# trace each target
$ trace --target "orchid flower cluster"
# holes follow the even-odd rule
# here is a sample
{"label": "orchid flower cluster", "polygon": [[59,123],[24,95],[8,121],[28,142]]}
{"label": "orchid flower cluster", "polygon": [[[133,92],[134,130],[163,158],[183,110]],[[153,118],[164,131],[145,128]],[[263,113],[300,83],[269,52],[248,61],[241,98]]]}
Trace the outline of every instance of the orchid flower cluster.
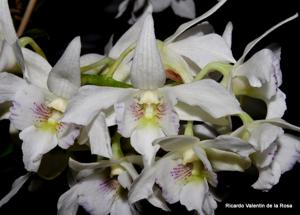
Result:
{"label": "orchid flower cluster", "polygon": [[[247,45],[240,59],[234,59],[231,48],[232,23],[228,23],[223,34],[217,35],[210,24],[202,21],[219,9],[226,1],[222,0],[201,16],[179,26],[175,33],[163,41],[156,39],[151,4],[145,10],[143,14],[136,22],[110,49],[107,55],[92,54],[80,55],[81,45],[79,36],[73,39],[55,65],[51,66],[39,46],[30,38],[17,38],[11,18],[7,0],[0,0],[0,100],[2,109],[9,104],[10,108],[2,118],[8,117],[12,127],[19,131],[19,137],[22,141],[23,162],[28,173],[15,181],[10,192],[0,202],[0,206],[9,201],[34,173],[49,180],[56,177],[67,168],[71,171],[70,189],[61,195],[58,201],[58,214],[76,215],[79,205],[91,214],[135,214],[140,212],[139,205],[140,200],[145,200],[154,206],[169,212],[169,204],[180,203],[189,211],[194,210],[200,214],[214,214],[218,199],[210,189],[218,185],[217,172],[222,171],[246,171],[251,165],[257,168],[259,175],[252,188],[267,191],[279,182],[281,175],[292,168],[295,163],[300,161],[300,138],[284,132],[291,130],[299,132],[300,128],[281,119],[286,109],[285,95],[280,89],[282,78],[280,67],[280,48],[265,48],[250,56],[249,52],[262,38],[280,26],[296,18],[297,14],[281,22]],[[265,102],[264,116],[254,120],[252,108],[256,105],[255,101]],[[88,163],[81,163],[79,155],[83,151],[89,151],[94,159]],[[252,98],[253,106],[245,106],[243,102],[245,98]],[[58,148],[62,158],[58,160],[51,152]],[[241,122],[240,127],[234,129],[234,119]],[[173,5],[178,1],[165,1]],[[31,49],[24,47],[31,44]]]}

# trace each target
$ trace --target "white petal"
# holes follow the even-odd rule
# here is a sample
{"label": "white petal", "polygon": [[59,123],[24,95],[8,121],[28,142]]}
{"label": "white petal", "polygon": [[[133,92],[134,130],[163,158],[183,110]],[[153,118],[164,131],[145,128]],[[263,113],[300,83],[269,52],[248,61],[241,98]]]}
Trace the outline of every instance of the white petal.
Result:
{"label": "white petal", "polygon": [[[90,65],[97,62],[98,61],[99,61],[105,57],[105,56],[97,54],[91,53],[93,54],[86,54],[81,56],[80,59],[80,67],[82,67]],[[98,67],[94,68],[90,70],[84,72],[84,74],[94,74],[100,70],[101,66]]]}
{"label": "white petal", "polygon": [[57,146],[58,142],[56,135],[48,131],[45,131],[37,128],[33,126],[32,126],[23,130],[20,134],[20,138],[23,142],[22,147],[23,156],[23,160],[25,167],[28,171],[37,172],[43,155],[45,154]]}
{"label": "white petal", "polygon": [[137,213],[134,208],[130,206],[127,199],[125,198],[117,198],[114,202],[111,209],[110,214],[111,215],[120,215],[118,214],[122,213],[122,215],[132,215],[136,213]]}
{"label": "white petal", "polygon": [[250,154],[254,152],[254,148],[251,145],[239,138],[227,135],[221,135],[216,138],[211,140],[202,141],[201,144],[202,144],[206,147],[211,148],[223,150],[236,153],[244,157],[248,157],[249,155]]}
{"label": "white petal", "polygon": [[141,89],[156,89],[163,86],[165,82],[166,78],[159,52],[156,42],[154,31],[154,25],[152,16],[148,15],[145,19],[136,47],[131,69],[131,80],[134,87]]}
{"label": "white petal", "polygon": [[13,23],[11,16],[9,7],[8,2],[8,0],[1,0],[0,3],[0,23],[1,35],[3,32],[4,36],[4,39],[10,43],[10,44],[14,43],[17,39],[17,37]]}
{"label": "white petal", "polygon": [[250,159],[242,157],[239,155],[235,153],[212,148],[208,148],[206,149],[205,149],[207,156],[212,166],[215,171],[243,171],[251,166],[251,162]]}
{"label": "white petal", "polygon": [[0,201],[0,207],[1,207],[5,204],[19,191],[29,178],[31,175],[31,173],[28,173],[16,179],[12,185],[12,187],[9,193],[4,196]]}
{"label": "white petal", "polygon": [[182,17],[186,18],[190,18],[191,19],[195,18],[196,14],[195,5],[194,0],[185,0],[181,1],[173,0],[171,4],[172,9],[173,9],[175,14]]}
{"label": "white petal", "polygon": [[183,56],[188,58],[197,65],[201,68],[205,67],[209,63],[216,61],[221,61],[225,62],[234,63],[235,61],[232,55],[232,53],[225,40],[220,36],[216,34],[209,34],[202,36],[191,36],[187,38],[168,44],[168,47],[172,48],[175,52]]}
{"label": "white petal", "polygon": [[147,200],[148,200],[148,202],[152,204],[152,205],[165,211],[171,211],[168,206],[163,197],[160,190],[157,186],[154,186],[153,189],[153,194],[149,196]]}
{"label": "white petal", "polygon": [[262,169],[259,169],[259,176],[258,180],[251,186],[255,189],[264,190],[268,190],[270,189],[279,182],[279,181],[281,174],[280,166],[276,163],[274,163],[271,167],[267,167]]}
{"label": "white petal", "polygon": [[105,122],[105,115],[101,112],[87,127],[89,139],[90,141],[91,153],[110,158],[112,157],[111,140],[110,138],[108,129]]}
{"label": "white petal", "polygon": [[218,3],[209,10],[200,16],[194,19],[179,26],[179,27],[174,34],[165,40],[166,43],[170,43],[176,39],[179,36],[194,25],[200,22],[204,19],[208,17],[220,8],[226,1],[227,0],[220,0]]}
{"label": "white petal", "polygon": [[208,159],[206,155],[206,153],[203,148],[196,144],[193,147],[193,149],[196,154],[203,164],[205,170],[208,171],[212,172],[212,167],[209,160]]}
{"label": "white petal", "polygon": [[173,72],[178,75],[179,75],[183,82],[186,83],[190,83],[193,79],[193,72],[183,57],[176,53],[172,48],[172,47],[167,46],[163,46],[161,50],[161,54],[162,60],[163,63],[167,73],[169,72]]}
{"label": "white petal", "polygon": [[162,0],[164,1],[158,0],[150,0],[151,3],[153,7],[153,11],[156,12],[160,12],[164,10],[168,7],[170,6],[172,0]]}
{"label": "white petal", "polygon": [[[209,192],[208,185],[206,181],[194,181],[196,182],[191,182],[185,185],[182,190],[180,194],[180,202],[181,204],[186,206],[187,210],[192,211],[190,210],[195,210],[200,214],[213,214],[214,209],[216,208],[216,204],[207,204],[207,201],[211,201],[210,200],[206,198],[212,198],[209,194]],[[211,212],[209,213],[206,212]]]}
{"label": "white petal", "polygon": [[120,174],[119,174],[117,178],[122,187],[129,190],[132,183],[132,179],[130,175],[128,174],[130,173],[124,172]]}
{"label": "white petal", "polygon": [[116,122],[118,125],[118,132],[124,136],[125,137],[130,137],[133,131],[137,125],[138,124],[138,120],[136,116],[135,115],[135,111],[132,110],[133,108],[137,106],[137,101],[134,100],[134,96],[130,96],[122,101],[122,102],[115,104],[114,107],[116,115]]}
{"label": "white petal", "polygon": [[192,106],[179,101],[174,108],[179,117],[180,120],[190,121],[207,122],[215,125],[226,126],[228,125],[228,119],[224,118],[226,117],[219,118],[217,119],[208,114],[197,106]]}
{"label": "white petal", "polygon": [[291,135],[286,134],[281,136],[278,140],[279,144],[279,148],[274,158],[274,162],[277,162],[280,166],[281,170],[281,174],[292,169],[294,165],[300,158],[300,142],[299,138]]}
{"label": "white petal", "polygon": [[68,99],[75,94],[80,86],[80,54],[81,48],[80,37],[76,37],[76,38],[72,40],[66,49],[62,56],[50,72],[48,80],[48,87],[50,91],[57,95]]}
{"label": "white petal", "polygon": [[57,136],[58,136],[58,144],[61,148],[66,149],[70,147],[74,144],[76,138],[79,136],[80,132],[80,128],[77,126],[73,124],[60,123],[60,124]]}
{"label": "white petal", "polygon": [[[17,55],[16,57],[15,51],[19,51],[19,49],[15,50],[13,46],[11,45],[6,41],[4,39],[2,42],[0,37],[0,71],[6,71],[10,72],[19,71],[18,62]],[[0,31],[1,33],[1,28]],[[0,36],[1,38],[1,34]]]}
{"label": "white petal", "polygon": [[10,111],[11,113],[10,118],[11,122],[16,129],[22,130],[29,126],[33,125],[40,121],[43,118],[47,119],[49,117],[50,111],[45,104],[46,100],[46,93],[44,93],[43,89],[37,87],[33,85],[27,85],[16,93],[13,103],[13,106]]}
{"label": "white petal", "polygon": [[102,110],[108,109],[110,107],[121,100],[125,97],[134,92],[135,90],[131,89],[127,89],[107,87],[88,86],[84,86],[80,88],[78,93],[71,99],[63,118],[62,119],[63,122],[73,123],[81,125],[85,125],[89,124],[96,115]]}
{"label": "white petal", "polygon": [[168,151],[180,151],[193,146],[194,144],[199,143],[199,139],[195,137],[182,135],[177,135],[179,136],[173,136],[160,138],[155,140],[153,143],[153,145],[159,145],[163,150]]}
{"label": "white petal", "polygon": [[134,25],[126,32],[121,37],[112,48],[109,53],[109,57],[116,59],[120,56],[120,54],[126,50],[129,47],[134,44],[137,40],[146,16],[151,13],[152,13],[152,7],[147,7],[146,11],[144,13]]}
{"label": "white petal", "polygon": [[[180,175],[180,169],[184,167],[182,164],[182,160],[163,159],[156,165],[157,169],[156,173],[156,183],[160,186],[162,190],[162,194],[166,201],[171,204],[178,202],[180,198],[180,192],[183,186],[186,182],[185,181],[185,176],[187,176],[183,174],[187,171],[182,170],[182,175]],[[178,174],[174,174],[174,172],[178,172]]]}
{"label": "white petal", "polygon": [[269,82],[273,75],[274,76],[278,79],[276,74],[281,74],[281,71],[276,71],[277,68],[273,66],[275,60],[277,65],[279,62],[279,59],[275,57],[273,52],[269,49],[262,49],[262,50],[254,54],[251,58],[241,65],[235,68],[234,73],[234,75],[241,76],[246,76],[249,81],[250,85],[253,87],[261,87],[264,83]]}
{"label": "white petal", "polygon": [[15,94],[23,88],[26,84],[26,82],[22,79],[12,74],[4,72],[1,72],[0,75],[0,103],[2,103],[6,101],[10,101],[14,100]]}
{"label": "white petal", "polygon": [[267,103],[267,114],[266,119],[279,118],[281,118],[284,114],[287,108],[286,101],[286,96],[279,88],[277,92]]}
{"label": "white petal", "polygon": [[46,60],[38,54],[26,48],[22,48],[22,51],[27,69],[26,68],[26,72],[24,72],[24,78],[30,82],[30,83],[35,85],[41,88],[47,89],[47,81],[49,73],[50,72],[52,68],[48,61]]}
{"label": "white petal", "polygon": [[206,21],[203,22],[198,24],[192,27],[191,27],[181,34],[176,38],[176,41],[180,41],[180,40],[189,38],[191,36],[196,36],[200,37],[205,35],[208,34],[214,33],[214,29],[212,25]]}
{"label": "white petal", "polygon": [[232,33],[233,27],[232,22],[228,22],[222,35],[222,36],[229,48],[231,48],[232,40]]}
{"label": "white petal", "polygon": [[298,17],[298,14],[296,14],[280,22],[268,30],[263,34],[249,43],[247,45],[244,51],[242,56],[238,61],[236,65],[240,65],[244,60],[246,56],[255,45],[262,39],[270,33],[282,25],[283,25],[288,22],[293,20],[294,19]]}
{"label": "white petal", "polygon": [[194,83],[180,85],[175,87],[164,88],[169,96],[173,96],[174,101],[176,98],[180,101],[192,106],[197,106],[204,110],[212,116],[218,118],[229,115],[236,114],[241,112],[240,106],[237,100],[222,86],[216,82],[212,80],[201,80],[203,81],[192,82]]}
{"label": "white petal", "polygon": [[276,153],[278,149],[278,143],[276,140],[275,142],[271,144],[268,148],[261,152],[259,152],[259,151],[253,154],[251,158],[252,158],[253,162],[257,168],[258,167],[260,169],[265,168],[271,165],[274,159]]}
{"label": "white petal", "polygon": [[200,139],[212,139],[216,138],[217,134],[217,132],[213,127],[203,123],[204,124],[197,124],[193,126],[193,129],[195,136],[200,137]]}
{"label": "white petal", "polygon": [[267,123],[262,123],[257,126],[254,127],[251,131],[250,137],[248,141],[255,149],[259,151],[263,151],[269,147],[276,139],[284,133],[283,129],[277,126]]}
{"label": "white petal", "polygon": [[70,189],[61,195],[58,200],[57,205],[57,210],[58,208],[57,214],[60,215],[75,215],[77,214],[78,206],[79,206],[76,200],[77,200],[77,188],[75,185],[74,187]]}
{"label": "white petal", "polygon": [[272,124],[283,128],[293,130],[299,132],[300,132],[300,127],[293,125],[289,123],[282,119],[278,118],[272,118],[274,119],[260,120],[256,122],[260,123],[264,123],[264,122]]}
{"label": "white petal", "polygon": [[154,161],[155,155],[159,148],[157,145],[153,147],[152,143],[155,139],[166,136],[164,134],[160,128],[152,125],[147,125],[145,126],[141,126],[136,128],[133,132],[131,136],[131,144],[136,151],[142,155],[143,155],[145,165],[151,165],[153,161]]}

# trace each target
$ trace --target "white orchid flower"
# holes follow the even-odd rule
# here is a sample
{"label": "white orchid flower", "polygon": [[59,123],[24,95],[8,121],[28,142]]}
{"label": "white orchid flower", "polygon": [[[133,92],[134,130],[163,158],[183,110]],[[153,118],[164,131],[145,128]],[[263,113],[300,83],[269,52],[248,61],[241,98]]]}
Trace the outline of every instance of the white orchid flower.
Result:
{"label": "white orchid flower", "polygon": [[215,171],[243,171],[250,166],[251,163],[248,157],[253,150],[251,146],[240,139],[224,135],[212,140],[204,141],[200,142],[198,138],[187,136],[179,136],[167,137],[156,140],[153,144],[159,144],[161,148],[168,152],[165,156],[161,158],[151,167],[145,169],[134,183],[129,194],[129,201],[133,203],[145,198],[151,195],[154,183],[158,184],[162,190],[162,194],[166,201],[171,204],[175,203],[179,201],[183,205],[189,210],[195,210],[200,214],[213,214],[214,210],[217,206],[216,202],[209,190],[209,185],[215,187],[217,184],[217,179]]}
{"label": "white orchid flower", "polygon": [[[138,212],[128,203],[127,193],[133,180],[132,173],[135,178],[137,174],[133,166],[128,163],[123,162],[121,163],[116,161],[104,160],[94,163],[90,163],[84,164],[70,159],[69,165],[73,172],[75,179],[75,181],[69,190],[63,194],[61,196],[58,201],[58,215],[76,215],[79,205],[83,207],[88,212],[91,214],[102,214],[104,215],[109,214],[116,215],[120,213],[128,215],[135,214]],[[110,167],[119,165],[118,172],[113,172]],[[124,168],[120,166],[122,165],[129,169],[129,172]]]}
{"label": "white orchid flower", "polygon": [[297,14],[281,22],[274,26],[259,37],[251,42],[247,45],[241,58],[237,62],[234,66],[232,70],[232,82],[233,90],[236,95],[248,95],[248,96],[263,100],[267,106],[267,112],[266,119],[277,118],[281,118],[283,115],[286,109],[285,95],[279,88],[282,83],[282,75],[280,67],[280,48],[273,49],[269,49],[265,48],[256,53],[250,58],[245,62],[243,61],[252,48],[264,37],[280,26],[298,17],[298,14]]}
{"label": "white orchid flower", "polygon": [[[153,7],[153,11],[156,12],[160,12],[164,10],[169,7],[171,7],[176,15],[182,17],[191,19],[195,18],[196,13],[194,0],[162,0],[164,1],[158,0],[150,0],[149,2]],[[131,0],[123,0],[120,4],[118,8],[118,13],[116,16],[116,18],[120,17],[127,9],[129,5],[130,1]],[[136,12],[142,9],[148,2],[149,1],[143,0],[136,0],[134,3],[133,10],[133,14]],[[135,20],[134,15],[133,15],[132,20]]]}
{"label": "white orchid flower", "polygon": [[238,129],[232,133],[232,136],[238,136],[251,144],[255,148],[255,153],[250,156],[254,164],[259,169],[259,177],[256,182],[252,186],[253,188],[263,190],[268,190],[278,183],[282,174],[291,169],[298,160],[299,163],[300,155],[300,141],[298,137],[284,133],[283,128],[300,132],[300,128],[290,124],[281,119],[275,119],[261,120],[254,121]]}
{"label": "white orchid flower", "polygon": [[14,127],[21,130],[20,137],[23,141],[22,147],[24,164],[26,169],[33,172],[37,172],[43,155],[58,145],[64,149],[70,147],[79,133],[79,128],[74,125],[60,122],[60,118],[62,117],[67,105],[68,101],[77,91],[80,86],[79,58],[80,54],[80,39],[78,36],[70,43],[65,52],[56,65],[52,68],[45,59],[31,52],[32,62],[38,61],[40,66],[39,73],[27,63],[28,69],[26,74],[30,83],[26,82],[25,80],[11,74],[5,73],[1,73],[0,82],[0,86],[1,94],[0,101],[13,101],[13,106],[11,109],[10,120]]}
{"label": "white orchid flower", "polygon": [[[98,113],[111,107],[115,106],[116,115],[119,132],[125,137],[130,137],[132,145],[136,151],[143,155],[147,164],[150,164],[158,147],[151,144],[154,139],[168,135],[174,135],[178,133],[179,120],[177,115],[174,111],[174,107],[178,101],[184,103],[188,106],[196,106],[205,113],[215,118],[218,118],[233,114],[237,114],[242,112],[236,99],[229,94],[224,88],[214,81],[210,80],[205,80],[173,87],[163,87],[166,77],[156,44],[152,17],[148,15],[144,23],[136,48],[131,70],[131,81],[135,89],[131,88],[125,89],[107,87],[87,86],[80,88],[79,92],[71,101],[63,118],[63,122],[70,122],[81,125],[88,125]],[[195,92],[202,93],[196,96]]]}

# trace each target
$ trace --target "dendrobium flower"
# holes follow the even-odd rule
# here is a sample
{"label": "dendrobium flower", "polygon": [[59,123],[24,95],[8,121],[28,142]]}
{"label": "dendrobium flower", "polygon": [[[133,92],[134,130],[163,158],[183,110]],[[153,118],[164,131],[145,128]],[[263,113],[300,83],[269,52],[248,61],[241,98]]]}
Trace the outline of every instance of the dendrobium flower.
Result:
{"label": "dendrobium flower", "polygon": [[256,151],[251,156],[253,163],[259,170],[259,177],[252,187],[256,189],[268,190],[278,183],[281,175],[292,168],[296,162],[300,162],[300,142],[299,138],[289,134],[285,134],[283,128],[300,132],[300,128],[292,125],[279,118],[273,118],[275,119],[257,120],[245,125],[233,132],[231,136],[239,137],[251,144]]}
{"label": "dendrobium flower", "polygon": [[[93,163],[83,164],[70,159],[69,165],[75,174],[75,181],[69,190],[63,194],[61,196],[58,201],[58,215],[76,215],[79,205],[92,215],[100,214],[107,215],[107,214],[116,215],[121,213],[128,215],[137,214],[136,209],[129,204],[127,196],[128,189],[129,189],[133,180],[132,176],[130,174],[137,174],[132,166],[128,163],[127,168],[131,167],[129,173],[124,168],[120,166],[120,163],[107,160],[104,160],[97,163]],[[119,164],[118,171],[113,172],[111,167]]]}
{"label": "dendrobium flower", "polygon": [[[179,119],[174,110],[174,106],[180,101],[188,106],[197,106],[199,109],[215,118],[242,113],[239,104],[235,98],[231,96],[227,90],[213,80],[205,80],[177,86],[171,87],[164,86],[166,77],[156,44],[152,17],[149,14],[145,19],[145,21],[137,43],[131,69],[131,81],[134,88],[123,89],[119,88],[88,86],[84,86],[79,89],[79,93],[72,99],[62,120],[64,122],[73,123],[81,125],[88,125],[98,113],[114,106],[119,131],[122,136],[131,138],[131,144],[135,150],[144,156],[146,164],[150,165],[159,146],[153,146],[152,141],[159,137],[170,135],[174,135],[178,133]],[[195,91],[199,92],[199,95],[194,94]]]}
{"label": "dendrobium flower", "polygon": [[21,130],[20,137],[23,141],[22,148],[25,168],[29,171],[37,172],[43,155],[58,145],[65,149],[69,147],[73,144],[75,139],[79,134],[79,128],[75,125],[59,122],[67,106],[68,101],[77,91],[80,86],[80,79],[79,60],[81,44],[79,36],[70,43],[65,52],[56,65],[52,68],[46,60],[36,54],[26,55],[33,57],[31,60],[41,62],[37,65],[41,65],[39,75],[35,69],[31,69],[30,64],[26,65],[29,68],[25,74],[30,82],[8,73],[1,73],[0,80],[1,92],[0,101],[12,101],[13,105],[10,111],[10,120],[14,127]]}
{"label": "dendrobium flower", "polygon": [[224,135],[219,137],[214,140],[200,141],[197,137],[183,136],[179,136],[167,137],[156,140],[153,144],[159,144],[161,148],[168,152],[165,156],[161,158],[151,167],[145,169],[134,183],[129,194],[129,202],[134,203],[151,195],[154,183],[158,184],[162,191],[162,195],[168,203],[172,204],[180,201],[181,204],[185,205],[188,210],[195,210],[200,214],[213,214],[217,205],[212,193],[209,190],[209,186],[217,186],[217,177],[215,171],[225,170],[234,171],[242,171],[249,167],[250,163],[249,155],[253,150],[251,146],[240,139]]}

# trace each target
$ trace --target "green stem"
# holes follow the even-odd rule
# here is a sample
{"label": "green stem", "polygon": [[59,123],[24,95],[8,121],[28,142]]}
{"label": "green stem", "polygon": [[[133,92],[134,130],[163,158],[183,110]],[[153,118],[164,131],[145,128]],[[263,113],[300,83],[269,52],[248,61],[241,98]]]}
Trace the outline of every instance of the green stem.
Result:
{"label": "green stem", "polygon": [[193,127],[193,121],[188,121],[186,127],[185,128],[184,135],[189,136],[194,136]]}
{"label": "green stem", "polygon": [[47,59],[45,54],[41,48],[39,46],[32,38],[28,37],[23,37],[19,39],[18,42],[21,47],[27,47],[25,46],[30,45],[33,50],[45,59]]}
{"label": "green stem", "polygon": [[239,114],[238,115],[242,121],[244,125],[247,125],[253,122],[254,121],[251,117],[250,115],[249,115],[245,112]]}
{"label": "green stem", "polygon": [[216,71],[220,72],[223,76],[221,83],[224,84],[227,82],[229,74],[232,69],[233,66],[232,65],[219,62],[214,62],[207,64],[196,76],[193,81],[196,81],[201,80],[211,72]]}
{"label": "green stem", "polygon": [[[107,65],[109,65],[113,63],[114,61],[113,59],[108,57],[105,57],[103,58],[98,61],[94,63],[89,65],[83,66],[80,68],[81,73],[83,73],[87,71],[95,69],[99,67],[105,67]],[[99,68],[100,71],[101,68]]]}
{"label": "green stem", "polygon": [[122,52],[118,59],[116,60],[115,61],[109,69],[109,70],[106,75],[108,77],[112,78],[115,72],[118,68],[127,55],[135,48],[135,45],[130,45],[132,46],[129,46],[126,50]]}
{"label": "green stem", "polygon": [[105,76],[103,75],[97,75],[85,74],[81,74],[81,85],[88,85],[105,86],[115,87],[124,88],[130,88],[133,87],[129,84],[124,83]]}
{"label": "green stem", "polygon": [[113,158],[117,160],[122,158],[123,156],[124,158],[124,155],[122,151],[120,143],[121,135],[118,133],[117,133],[113,136],[112,141],[112,150]]}

